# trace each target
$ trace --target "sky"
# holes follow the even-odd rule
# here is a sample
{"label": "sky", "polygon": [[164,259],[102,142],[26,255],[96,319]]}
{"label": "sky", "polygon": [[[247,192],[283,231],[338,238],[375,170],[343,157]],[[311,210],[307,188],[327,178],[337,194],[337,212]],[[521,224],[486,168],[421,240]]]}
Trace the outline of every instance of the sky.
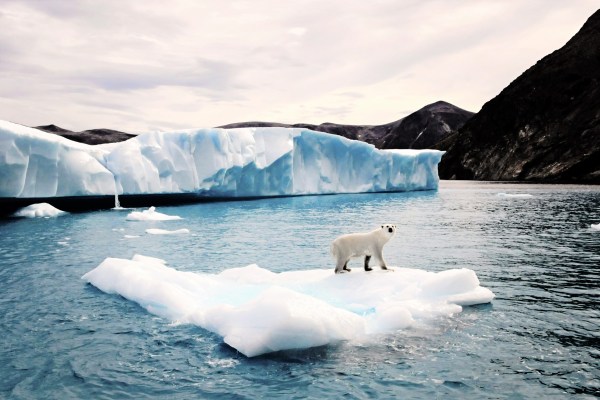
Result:
{"label": "sky", "polygon": [[52,124],[76,131],[94,128],[109,128],[133,133],[217,126],[240,121],[268,121],[290,123],[382,124],[400,119],[426,105],[441,99],[474,113],[540,58],[563,46],[598,8],[597,0],[377,0],[365,1],[343,0],[257,0],[245,1],[201,0],[0,0],[0,118],[30,126]]}

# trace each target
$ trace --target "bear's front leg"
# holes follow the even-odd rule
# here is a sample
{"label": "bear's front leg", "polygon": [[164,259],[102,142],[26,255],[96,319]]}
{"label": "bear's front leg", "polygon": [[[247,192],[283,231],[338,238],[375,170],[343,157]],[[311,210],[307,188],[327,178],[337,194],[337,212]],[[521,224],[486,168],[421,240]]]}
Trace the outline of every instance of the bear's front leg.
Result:
{"label": "bear's front leg", "polygon": [[372,269],[373,268],[369,267],[369,262],[371,258],[371,256],[369,255],[365,255],[364,266],[365,271],[372,271]]}
{"label": "bear's front leg", "polygon": [[390,268],[388,268],[382,254],[380,253],[376,256],[380,264],[382,270],[391,271],[393,272],[394,270]]}

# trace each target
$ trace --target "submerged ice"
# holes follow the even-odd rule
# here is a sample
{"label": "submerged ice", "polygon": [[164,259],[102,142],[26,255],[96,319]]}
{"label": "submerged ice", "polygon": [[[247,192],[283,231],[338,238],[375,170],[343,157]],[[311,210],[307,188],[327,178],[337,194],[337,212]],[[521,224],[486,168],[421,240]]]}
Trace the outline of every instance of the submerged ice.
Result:
{"label": "submerged ice", "polygon": [[166,194],[189,193],[210,197],[256,197],[289,195],[421,190],[436,189],[438,185],[437,166],[444,152],[435,150],[379,150],[369,144],[333,135],[303,129],[273,128],[207,129],[144,134],[123,142],[92,146],[74,142],[56,135],[0,120],[0,197],[39,198],[48,197],[129,194]]}
{"label": "submerged ice", "polygon": [[81,278],[107,293],[117,294],[137,303],[149,312],[178,323],[191,323],[221,335],[226,343],[249,357],[281,350],[315,347],[344,340],[363,339],[369,335],[393,332],[434,317],[459,313],[464,306],[491,302],[495,294],[481,286],[475,273],[468,269],[453,269],[437,273],[407,268],[396,268],[394,272],[384,271],[365,272],[356,270],[347,274],[334,274],[332,269],[322,270],[303,270],[275,273],[253,264],[245,267],[228,269],[218,274],[183,272],[168,266],[164,260],[137,255],[130,259],[108,258]]}

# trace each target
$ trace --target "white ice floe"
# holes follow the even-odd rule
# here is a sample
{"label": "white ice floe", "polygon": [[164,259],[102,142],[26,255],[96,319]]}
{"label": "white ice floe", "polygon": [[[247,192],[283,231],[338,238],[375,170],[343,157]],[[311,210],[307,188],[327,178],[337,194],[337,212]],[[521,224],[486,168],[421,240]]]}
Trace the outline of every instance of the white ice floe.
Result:
{"label": "white ice floe", "polygon": [[369,144],[335,135],[298,128],[197,129],[143,134],[122,142],[103,145],[88,145],[75,142],[59,136],[5,121],[0,121],[0,197],[39,197],[108,195],[115,196],[115,207],[119,207],[118,194],[171,194],[188,193],[208,197],[261,197],[289,195],[425,190],[437,189],[439,181],[437,167],[444,152],[437,150],[380,150]]}
{"label": "white ice floe", "polygon": [[516,193],[499,193],[496,195],[500,197],[513,198],[530,198],[534,197],[534,196],[530,194]]}
{"label": "white ice floe", "polygon": [[303,270],[275,273],[254,265],[226,270],[218,274],[183,272],[167,266],[165,261],[136,255],[132,260],[108,258],[81,278],[107,293],[115,293],[137,303],[152,313],[179,323],[191,323],[221,335],[226,343],[249,357],[280,350],[314,347],[344,340],[363,339],[368,335],[392,332],[438,316],[449,316],[460,312],[463,306],[490,302],[495,296],[490,290],[481,286],[475,273],[468,269],[454,269],[435,273],[416,269],[398,268],[393,272],[380,270],[367,273],[356,269],[349,273],[335,275],[332,268],[324,270]]}
{"label": "white ice floe", "polygon": [[599,230],[600,232],[600,223],[598,224],[591,224],[591,229],[595,230]]}
{"label": "white ice floe", "polygon": [[14,216],[19,217],[33,218],[40,217],[46,217],[44,218],[54,217],[66,214],[66,212],[58,209],[51,205],[47,203],[36,203],[23,208],[14,213]]}
{"label": "white ice floe", "polygon": [[190,232],[189,230],[185,228],[174,230],[169,230],[154,228],[150,228],[145,230],[146,233],[156,235],[163,235],[182,234],[186,234]]}
{"label": "white ice floe", "polygon": [[154,206],[150,206],[148,210],[138,211],[133,211],[127,215],[126,219],[130,221],[157,221],[176,220],[183,219],[179,216],[173,216],[165,214],[158,212]]}

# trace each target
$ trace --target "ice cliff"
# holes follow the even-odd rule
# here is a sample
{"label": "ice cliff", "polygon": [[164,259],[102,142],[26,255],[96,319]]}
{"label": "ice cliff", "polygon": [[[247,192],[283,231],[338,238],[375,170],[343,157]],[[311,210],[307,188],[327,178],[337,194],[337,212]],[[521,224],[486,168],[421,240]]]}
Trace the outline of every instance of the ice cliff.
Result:
{"label": "ice cliff", "polygon": [[0,198],[37,198],[126,194],[131,195],[193,193],[208,197],[255,197],[292,195],[422,190],[437,189],[438,180],[437,166],[444,152],[435,150],[378,150],[372,145],[338,136],[303,129],[275,128],[202,129],[143,134],[124,142],[91,146],[79,143],[35,129],[0,120]]}

